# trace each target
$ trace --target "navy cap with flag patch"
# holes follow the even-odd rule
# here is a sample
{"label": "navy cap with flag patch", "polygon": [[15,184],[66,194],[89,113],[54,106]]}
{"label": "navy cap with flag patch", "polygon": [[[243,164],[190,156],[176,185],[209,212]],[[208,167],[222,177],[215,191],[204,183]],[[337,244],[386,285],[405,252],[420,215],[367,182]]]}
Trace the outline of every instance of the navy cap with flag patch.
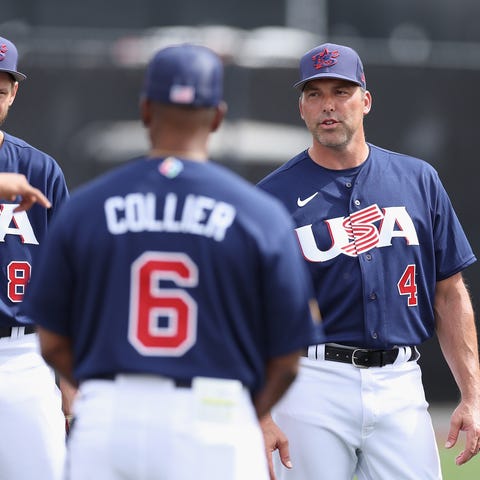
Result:
{"label": "navy cap with flag patch", "polygon": [[13,43],[7,39],[0,37],[0,72],[10,73],[15,79],[17,81],[21,81],[27,78],[24,74],[17,71],[18,53],[17,49]]}
{"label": "navy cap with flag patch", "polygon": [[216,107],[223,99],[223,65],[221,59],[210,49],[203,46],[191,44],[180,44],[164,48],[156,53],[147,67],[143,89],[143,96],[153,101],[168,104],[181,105],[197,107]]}
{"label": "navy cap with flag patch", "polygon": [[357,84],[366,90],[366,81],[362,62],[356,51],[349,47],[330,43],[326,43],[316,47],[304,54],[300,62],[300,81],[296,82],[293,86],[297,88],[303,89],[304,85],[309,81],[322,78],[337,78],[350,81]]}

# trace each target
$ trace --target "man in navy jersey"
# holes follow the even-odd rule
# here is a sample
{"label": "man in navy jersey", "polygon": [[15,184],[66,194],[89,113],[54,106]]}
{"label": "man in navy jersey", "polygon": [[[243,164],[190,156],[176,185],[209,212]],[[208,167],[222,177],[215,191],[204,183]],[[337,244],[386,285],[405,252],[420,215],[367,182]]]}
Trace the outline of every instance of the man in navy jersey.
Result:
{"label": "man in navy jersey", "polygon": [[156,54],[147,68],[141,102],[141,116],[152,144],[148,154],[97,179],[76,191],[56,218],[29,290],[27,304],[38,325],[43,355],[48,362],[79,387],[80,394],[74,406],[75,422],[69,438],[67,473],[69,480],[133,478],[265,480],[269,478],[264,443],[258,422],[287,389],[294,378],[303,347],[323,339],[308,274],[296,244],[292,221],[281,203],[221,166],[208,162],[207,141],[219,126],[227,108],[222,98],[223,68],[219,57],[206,47],[185,44],[167,47]]}
{"label": "man in navy jersey", "polygon": [[312,145],[262,180],[259,187],[279,198],[289,211],[294,221],[300,249],[310,270],[323,320],[327,343],[312,344],[305,353],[296,382],[262,424],[269,450],[278,449],[276,474],[278,479],[350,480],[356,475],[359,480],[439,480],[441,476],[438,454],[417,360],[419,355],[416,347],[436,333],[461,395],[460,403],[452,414],[446,447],[454,446],[462,430],[466,445],[455,461],[461,466],[479,452],[480,444],[480,377],[476,331],[471,302],[461,272],[476,260],[436,171],[424,161],[382,149],[366,142],[363,121],[371,109],[372,95],[367,89],[362,63],[356,52],[349,47],[326,43],[306,52],[300,63],[300,80],[294,85],[300,92],[299,104],[300,114],[312,136]]}
{"label": "man in navy jersey", "polygon": [[[0,438],[0,478],[20,480],[43,479],[55,480],[61,478],[65,449],[65,420],[62,413],[61,396],[55,382],[55,376],[41,356],[31,317],[25,312],[23,301],[25,290],[31,275],[35,276],[34,267],[48,227],[59,206],[69,196],[63,173],[54,159],[20,139],[0,130],[0,172],[4,175],[11,175],[11,188],[28,182],[36,189],[44,193],[51,207],[47,210],[39,204],[34,205],[26,212],[23,207],[28,205],[15,196],[11,190],[8,198],[0,203],[0,420],[2,434]],[[18,53],[15,44],[4,38],[0,38],[0,126],[4,122],[15,99],[19,85],[27,77],[17,70]]]}

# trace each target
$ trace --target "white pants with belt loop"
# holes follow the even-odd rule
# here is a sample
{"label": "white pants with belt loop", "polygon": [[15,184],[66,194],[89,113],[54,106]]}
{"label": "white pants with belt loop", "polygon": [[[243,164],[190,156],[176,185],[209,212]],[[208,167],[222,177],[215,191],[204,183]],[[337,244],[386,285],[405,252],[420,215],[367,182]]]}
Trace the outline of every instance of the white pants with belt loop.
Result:
{"label": "white pants with belt loop", "polygon": [[65,440],[65,419],[61,409],[61,394],[55,382],[55,375],[40,355],[37,334],[24,335],[21,333],[11,337],[0,338],[0,480],[61,480],[66,451]]}
{"label": "white pants with belt loop", "polygon": [[156,375],[119,375],[113,380],[89,380],[81,384],[80,393],[74,404],[75,421],[69,437],[68,446],[66,480],[115,480],[119,479],[152,480],[268,480],[268,470],[263,439],[249,394],[238,382],[209,379],[197,379],[192,388],[176,387],[173,381]]}
{"label": "white pants with belt loop", "polygon": [[361,480],[441,480],[441,475],[438,451],[422,383],[420,367],[416,361],[407,361],[411,352],[402,350],[394,364],[382,367],[360,368],[348,364],[324,360],[324,345],[309,347],[309,358],[302,358],[299,375],[291,387],[273,410],[273,418],[288,437],[293,468],[289,471],[279,463],[278,454],[274,456],[277,480],[303,480],[310,479],[333,480],[352,480],[355,474]]}

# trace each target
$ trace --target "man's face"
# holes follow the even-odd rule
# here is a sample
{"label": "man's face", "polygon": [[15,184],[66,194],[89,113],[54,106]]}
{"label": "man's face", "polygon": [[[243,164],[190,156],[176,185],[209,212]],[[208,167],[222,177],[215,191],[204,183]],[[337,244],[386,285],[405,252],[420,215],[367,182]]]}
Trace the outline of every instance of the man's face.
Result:
{"label": "man's face", "polygon": [[299,101],[300,113],[308,128],[317,142],[321,145],[331,148],[342,148],[348,145],[355,134],[363,132],[363,117],[370,111],[371,99],[369,92],[364,91],[356,84],[341,79],[319,79],[308,82],[305,86]]}
{"label": "man's face", "polygon": [[4,72],[0,72],[0,125],[3,124],[7,116],[10,107],[13,103],[18,89],[18,82],[15,82],[9,74]]}

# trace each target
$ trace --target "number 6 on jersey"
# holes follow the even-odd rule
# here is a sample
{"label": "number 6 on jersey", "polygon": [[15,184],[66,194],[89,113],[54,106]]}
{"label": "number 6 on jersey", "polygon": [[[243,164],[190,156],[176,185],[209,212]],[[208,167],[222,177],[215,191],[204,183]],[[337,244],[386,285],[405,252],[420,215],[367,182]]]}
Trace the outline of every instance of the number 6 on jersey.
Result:
{"label": "number 6 on jersey", "polygon": [[[182,253],[158,252],[144,252],[131,266],[131,281],[129,327],[129,341],[140,354],[151,356],[181,356],[196,342],[197,324],[197,303],[184,288],[189,287],[194,287],[198,285],[198,269],[195,263],[186,255]],[[160,284],[168,281],[178,288],[162,288]]]}

